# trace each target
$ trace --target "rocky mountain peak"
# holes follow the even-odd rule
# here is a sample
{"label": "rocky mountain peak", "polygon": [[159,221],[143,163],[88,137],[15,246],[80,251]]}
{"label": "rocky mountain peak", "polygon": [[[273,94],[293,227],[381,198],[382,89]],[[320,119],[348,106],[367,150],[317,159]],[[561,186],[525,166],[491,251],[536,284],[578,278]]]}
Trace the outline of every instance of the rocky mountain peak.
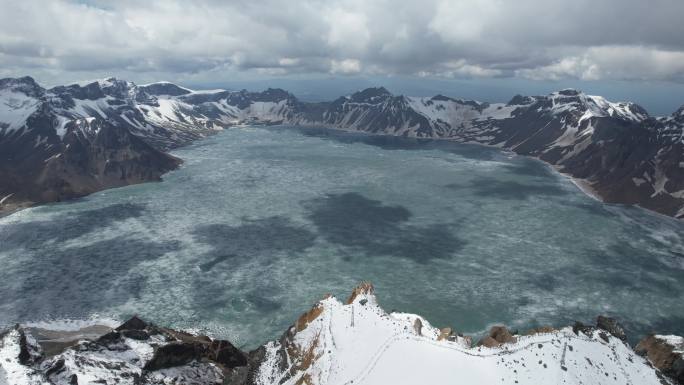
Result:
{"label": "rocky mountain peak", "polygon": [[526,105],[532,104],[536,101],[533,97],[520,95],[521,94],[516,94],[507,104],[507,106]]}
{"label": "rocky mountain peak", "polygon": [[376,103],[385,99],[392,96],[392,95],[386,88],[382,87],[372,87],[357,92],[351,95],[350,99],[354,102],[361,103]]}
{"label": "rocky mountain peak", "polygon": [[281,100],[290,99],[294,99],[294,96],[290,93],[282,89],[278,88],[269,88],[262,92],[260,96],[267,101],[271,101],[276,102]]}
{"label": "rocky mountain peak", "polygon": [[684,120],[684,105],[683,105],[672,115],[678,120]]}
{"label": "rocky mountain peak", "polygon": [[8,78],[0,79],[0,90],[9,90],[15,92],[20,92],[32,97],[39,97],[44,93],[44,89],[30,76],[23,76],[25,77],[13,78]]}
{"label": "rocky mountain peak", "polygon": [[582,92],[576,89],[570,88],[566,88],[568,89],[564,89],[557,92],[557,94],[565,96],[578,96],[582,94]]}
{"label": "rocky mountain peak", "polygon": [[172,83],[168,82],[157,82],[144,85],[137,87],[150,95],[159,96],[179,96],[188,94],[192,92],[191,90],[184,88]]}

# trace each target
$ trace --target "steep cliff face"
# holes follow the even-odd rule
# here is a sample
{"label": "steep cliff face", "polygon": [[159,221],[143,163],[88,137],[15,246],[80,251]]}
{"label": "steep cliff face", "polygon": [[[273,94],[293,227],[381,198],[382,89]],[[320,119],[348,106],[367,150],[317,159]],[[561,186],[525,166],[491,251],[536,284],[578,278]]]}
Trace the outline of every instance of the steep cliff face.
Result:
{"label": "steep cliff face", "polygon": [[624,330],[615,320],[599,316],[595,327],[579,324],[561,329],[543,328],[521,335],[497,325],[473,347],[472,338],[455,333],[451,328],[437,329],[421,316],[404,313],[388,313],[379,306],[371,284],[365,283],[355,289],[345,303],[329,295],[298,318],[279,340],[270,342],[249,353],[240,351],[228,341],[199,336],[147,323],[135,317],[115,329],[92,328],[78,332],[56,332],[47,330],[16,327],[0,334],[0,383],[4,380],[14,385],[107,383],[116,384],[229,384],[237,385],[274,384],[324,385],[329,384],[494,384],[622,384],[657,385],[682,383],[682,338],[675,336],[649,336],[638,345],[635,352],[625,342]]}
{"label": "steep cliff face", "polygon": [[123,102],[134,100],[141,105],[154,102],[143,92],[138,92],[127,83],[112,79],[83,86],[75,85],[46,90],[39,86],[30,78],[0,80],[0,96],[5,108],[0,113],[0,178],[0,213],[37,203],[59,201],[89,194],[99,190],[159,179],[162,174],[179,166],[181,162],[137,136],[130,127],[120,123],[134,111],[130,103]]}
{"label": "steep cliff face", "polygon": [[164,173],[176,168],[181,164],[180,160],[154,148],[128,131],[100,118],[79,118],[64,123],[59,132],[53,129],[53,123],[59,120],[49,111],[42,109],[29,117],[28,122],[32,128],[31,134],[17,135],[0,142],[0,152],[4,158],[0,165],[0,196],[2,200],[0,207],[8,211],[35,203],[59,201],[86,195],[99,190],[160,179]]}

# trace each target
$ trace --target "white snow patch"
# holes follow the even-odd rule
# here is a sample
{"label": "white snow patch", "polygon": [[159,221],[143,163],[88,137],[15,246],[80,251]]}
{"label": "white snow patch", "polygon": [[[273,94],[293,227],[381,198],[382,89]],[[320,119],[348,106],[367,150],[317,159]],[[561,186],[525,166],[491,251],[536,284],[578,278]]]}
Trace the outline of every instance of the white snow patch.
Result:
{"label": "white snow patch", "polygon": [[40,103],[40,100],[29,96],[23,93],[10,90],[2,90],[0,93],[0,123],[7,124],[7,129],[6,133],[12,132],[24,126],[28,117],[36,111]]}
{"label": "white snow patch", "polygon": [[55,127],[56,133],[62,140],[66,132],[66,125],[73,120],[62,116],[58,116],[57,121],[58,119],[57,126]]}
{"label": "white snow patch", "polygon": [[667,193],[665,186],[669,180],[667,176],[660,168],[661,167],[656,167],[655,172],[655,180],[653,184],[654,192],[650,197],[654,197],[661,193]]}
{"label": "white snow patch", "polygon": [[655,335],[656,338],[664,341],[673,347],[673,352],[678,353],[684,354],[684,337],[680,336],[672,335]]}
{"label": "white snow patch", "polygon": [[11,193],[5,196],[1,199],[0,200],[0,205],[1,205],[15,194],[13,193]]}
{"label": "white snow patch", "polygon": [[635,185],[638,186],[647,182],[645,179],[633,177],[632,180]]}

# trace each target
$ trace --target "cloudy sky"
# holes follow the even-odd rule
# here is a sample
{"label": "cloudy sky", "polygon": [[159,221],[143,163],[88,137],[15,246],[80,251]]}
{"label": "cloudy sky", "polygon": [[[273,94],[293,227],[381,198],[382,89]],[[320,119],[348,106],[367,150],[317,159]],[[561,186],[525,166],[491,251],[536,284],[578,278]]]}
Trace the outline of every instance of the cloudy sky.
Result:
{"label": "cloudy sky", "polygon": [[196,86],[233,86],[273,84],[290,85],[305,94],[307,88],[341,92],[370,83],[387,83],[399,92],[428,93],[442,88],[446,92],[494,100],[513,90],[532,93],[568,86],[600,91],[614,97],[641,101],[651,108],[666,109],[667,99],[676,107],[684,102],[684,0],[326,0],[252,0],[212,1],[152,0],[148,1],[60,0],[0,0],[0,77],[30,75],[47,85],[114,75],[141,83],[163,79]]}

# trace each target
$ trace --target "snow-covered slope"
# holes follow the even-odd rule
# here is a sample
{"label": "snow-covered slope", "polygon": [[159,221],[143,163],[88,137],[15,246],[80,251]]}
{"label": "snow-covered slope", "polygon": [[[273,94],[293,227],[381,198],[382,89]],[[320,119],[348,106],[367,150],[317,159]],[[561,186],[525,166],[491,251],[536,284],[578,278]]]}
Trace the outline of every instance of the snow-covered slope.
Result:
{"label": "snow-covered slope", "polygon": [[156,102],[130,83],[111,79],[93,82],[86,85],[73,85],[45,90],[28,77],[0,80],[0,155],[0,213],[35,203],[57,201],[87,194],[106,188],[159,179],[162,174],[178,166],[180,162],[152,145],[155,136],[165,138],[175,136],[172,130],[153,130],[154,134],[143,138],[131,125],[123,124],[126,114],[135,113],[137,106]]}
{"label": "snow-covered slope", "polygon": [[[14,328],[0,335],[0,385],[5,381],[13,385],[36,384],[205,384],[262,385],[285,384],[297,385],[388,384],[394,385],[445,384],[596,385],[600,384],[661,385],[684,383],[684,370],[682,358],[682,338],[677,336],[647,336],[637,347],[638,354],[627,344],[621,326],[611,318],[599,317],[596,328],[579,324],[561,329],[543,328],[524,335],[513,335],[504,327],[497,327],[477,345],[473,347],[471,338],[454,333],[450,328],[437,329],[419,315],[386,312],[379,306],[371,284],[365,283],[356,288],[345,304],[330,295],[320,301],[294,323],[279,340],[270,342],[249,353],[243,353],[227,341],[214,340],[148,324],[134,317],[116,329],[93,340],[73,341],[73,347],[65,347],[61,336],[59,347],[42,336],[55,334],[37,330]],[[49,348],[51,356],[43,354],[41,347]]]}
{"label": "snow-covered slope", "polygon": [[30,115],[36,112],[44,97],[44,90],[39,86],[30,78],[21,78],[19,79],[0,79],[0,136],[10,134],[23,126]]}
{"label": "snow-covered slope", "polygon": [[371,285],[366,284],[359,287],[345,304],[332,297],[322,300],[298,320],[281,340],[266,345],[266,358],[259,368],[256,384],[406,384],[582,384],[586,385],[612,383],[623,384],[658,385],[663,383],[653,368],[620,339],[601,329],[589,328],[574,331],[571,327],[523,336],[516,336],[515,341],[494,347],[471,347],[468,339],[452,334],[449,329],[436,329],[420,316],[401,313],[387,313],[379,307]]}

